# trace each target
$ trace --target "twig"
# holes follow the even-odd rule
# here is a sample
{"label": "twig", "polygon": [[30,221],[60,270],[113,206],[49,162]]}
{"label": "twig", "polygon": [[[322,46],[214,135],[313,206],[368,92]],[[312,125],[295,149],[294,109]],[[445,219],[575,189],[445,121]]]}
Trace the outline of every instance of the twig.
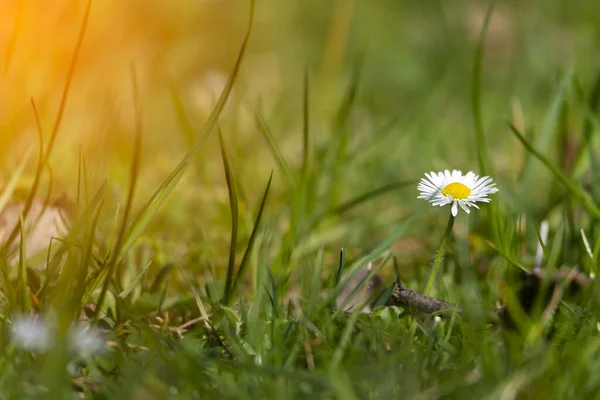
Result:
{"label": "twig", "polygon": [[[539,285],[540,282],[546,279],[550,280],[556,289],[554,295],[549,301],[548,308],[545,314],[545,319],[550,311],[555,309],[559,302],[565,289],[575,290],[583,288],[589,285],[591,279],[584,274],[578,271],[576,266],[570,269],[560,269],[551,273],[548,273],[541,269],[536,269],[529,273],[523,275],[522,280],[529,279],[533,279],[535,284]],[[407,288],[399,284],[393,292],[386,304],[388,306],[398,306],[409,309],[412,308],[420,312],[428,314],[435,314],[450,315],[454,312],[456,305],[421,293]],[[525,301],[538,295],[538,286],[529,289],[530,292],[520,294],[521,301]],[[496,315],[502,318],[506,312],[505,307],[499,306],[493,311]],[[456,311],[461,312],[462,310],[459,306]]]}
{"label": "twig", "polygon": [[[397,286],[387,302],[387,306],[398,306],[406,308],[413,308],[419,311],[429,314],[440,313],[447,314],[451,314],[457,306],[439,299],[425,295],[402,286]],[[457,311],[461,311],[460,306]]]}

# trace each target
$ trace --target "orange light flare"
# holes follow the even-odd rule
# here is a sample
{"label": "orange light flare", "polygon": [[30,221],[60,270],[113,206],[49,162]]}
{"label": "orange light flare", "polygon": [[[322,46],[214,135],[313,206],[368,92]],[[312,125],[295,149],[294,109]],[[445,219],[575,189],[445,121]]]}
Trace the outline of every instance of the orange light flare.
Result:
{"label": "orange light flare", "polygon": [[[51,164],[59,171],[75,172],[81,148],[96,171],[107,168],[111,161],[129,161],[135,119],[132,91],[132,66],[135,70],[144,118],[145,140],[161,146],[165,143],[172,148],[174,131],[180,130],[171,100],[170,83],[174,82],[186,90],[208,70],[227,68],[236,50],[244,25],[237,26],[237,13],[231,18],[221,17],[219,26],[211,23],[222,10],[210,3],[175,0],[168,2],[153,0],[94,0],[83,43],[77,62]],[[0,155],[6,168],[6,157],[22,155],[29,146],[37,143],[37,130],[31,100],[35,103],[39,112],[43,135],[47,141],[55,121],[88,0],[0,0],[0,93]],[[186,141],[182,133],[180,145]]]}

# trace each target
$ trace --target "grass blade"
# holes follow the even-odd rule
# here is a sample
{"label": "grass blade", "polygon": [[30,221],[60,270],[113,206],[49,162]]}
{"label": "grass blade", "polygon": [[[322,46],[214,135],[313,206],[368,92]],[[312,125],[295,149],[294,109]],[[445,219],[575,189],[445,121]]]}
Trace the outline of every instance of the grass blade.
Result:
{"label": "grass blade", "polygon": [[472,88],[472,108],[475,131],[477,151],[480,173],[482,175],[489,175],[488,156],[484,129],[482,120],[481,103],[481,84],[482,68],[483,52],[485,37],[495,3],[495,0],[489,3],[479,35],[475,50],[473,65]]}
{"label": "grass blade", "polygon": [[[91,7],[91,0],[88,0],[87,3],[81,27],[78,36],[73,56],[70,63],[57,114],[49,139],[48,146],[45,151],[44,156],[39,160],[34,179],[30,192],[23,211],[24,218],[26,219],[30,211],[38,189],[43,171],[53,149],[62,121],[77,63],[87,28]],[[8,238],[2,246],[2,252],[6,252],[17,237],[19,230],[19,225],[17,222]],[[34,105],[34,111],[38,125],[38,132],[40,126],[33,100],[31,105]]]}
{"label": "grass blade", "polygon": [[340,249],[339,264],[335,278],[334,287],[336,287],[339,285],[342,275],[345,264],[345,250],[346,249],[342,248]]}
{"label": "grass blade", "polygon": [[525,148],[531,154],[541,161],[566,188],[574,198],[578,200],[588,212],[592,216],[596,219],[600,219],[600,210],[586,193],[575,184],[555,166],[544,156],[536,150],[518,130],[509,122],[509,127],[511,131],[517,138]]}
{"label": "grass blade", "polygon": [[26,259],[27,255],[26,250],[26,232],[23,214],[21,213],[19,218],[21,239],[19,249],[19,260],[18,281],[18,285],[20,312],[24,314],[27,308],[28,288],[27,282],[26,265]]}
{"label": "grass blade", "polygon": [[[242,259],[234,282],[232,286],[231,293],[235,292],[239,284],[243,278],[246,270],[248,266],[250,259],[250,255],[252,251],[256,238],[258,234],[260,225],[265,207],[271,184],[273,176],[273,173],[271,173],[260,205],[253,229],[252,230],[248,244]],[[227,298],[223,303],[228,304],[231,298]]]}
{"label": "grass blade", "polygon": [[304,78],[303,103],[303,140],[302,175],[303,181],[307,182],[306,181],[309,175],[310,167],[310,160],[311,156],[310,141],[309,108],[309,81],[308,72],[306,69]]}
{"label": "grass blade", "polygon": [[25,168],[30,158],[32,151],[30,147],[25,155],[17,166],[3,190],[0,196],[0,213],[6,205],[10,200],[23,174]]}
{"label": "grass blade", "polygon": [[[572,80],[572,71],[568,71],[565,75],[558,86],[553,96],[551,104],[545,116],[540,130],[540,134],[535,136],[534,147],[542,152],[547,151],[551,142],[552,136],[556,131],[556,127],[560,120],[566,96],[570,89]],[[525,187],[529,187],[532,183],[534,175],[533,160],[532,156],[528,152],[523,169],[523,178],[522,183]],[[524,193],[529,196],[529,192]]]}
{"label": "grass blade", "polygon": [[328,155],[324,169],[330,172],[331,185],[328,204],[332,205],[337,203],[340,196],[343,179],[341,179],[343,169],[343,165],[347,159],[350,136],[350,130],[347,123],[351,112],[357,97],[360,74],[360,64],[354,68],[352,80],[345,94],[337,112],[332,129],[335,139],[331,151]]}
{"label": "grass blade", "polygon": [[418,181],[416,180],[410,180],[408,181],[402,181],[388,184],[367,192],[349,200],[344,202],[343,203],[328,211],[328,215],[337,215],[342,214],[357,206],[358,206],[374,198],[393,191],[409,186],[415,185]]}
{"label": "grass blade", "polygon": [[[576,165],[578,160],[585,150],[587,150],[591,168],[590,167],[593,182],[598,182],[600,176],[597,163],[594,154],[594,150],[591,144],[594,122],[592,117],[597,114],[600,103],[600,68],[596,75],[596,79],[588,101],[588,111],[584,117],[583,128],[583,145],[579,148],[574,165]],[[592,193],[596,201],[598,201],[600,197],[600,192],[596,186],[597,185],[592,185]]]}
{"label": "grass blade", "polygon": [[232,286],[234,279],[234,273],[236,256],[236,252],[238,229],[238,219],[239,207],[236,186],[224,142],[222,134],[219,128],[219,140],[225,175],[228,189],[231,215],[231,234],[230,247],[224,295],[223,300],[226,304],[229,298],[230,298]]}
{"label": "grass blade", "polygon": [[296,180],[290,166],[277,143],[264,118],[257,112],[255,112],[255,117],[260,130],[263,135],[266,139],[270,149],[272,153],[279,168],[284,175],[288,184],[292,191],[293,191],[296,185]]}
{"label": "grass blade", "polygon": [[139,93],[137,85],[137,79],[135,69],[132,65],[131,71],[131,75],[134,106],[135,132],[133,150],[133,155],[131,165],[129,188],[122,221],[116,243],[114,247],[112,256],[109,260],[106,267],[107,273],[96,307],[97,311],[94,316],[94,321],[96,322],[100,313],[102,306],[116,267],[120,261],[120,256],[125,240],[129,218],[132,212],[134,197],[137,187],[140,169],[141,159],[141,153],[143,130],[142,117],[139,99]]}
{"label": "grass blade", "polygon": [[217,120],[223,109],[231,92],[233,85],[237,78],[241,63],[246,51],[253,25],[255,1],[251,0],[248,25],[245,36],[232,71],[226,84],[218,100],[202,130],[199,137],[196,142],[181,161],[163,182],[142,208],[139,214],[130,225],[126,234],[126,239],[122,248],[122,253],[129,250],[145,229],[157,211],[173,190],[191,163],[192,159],[202,147],[204,141],[216,124]]}

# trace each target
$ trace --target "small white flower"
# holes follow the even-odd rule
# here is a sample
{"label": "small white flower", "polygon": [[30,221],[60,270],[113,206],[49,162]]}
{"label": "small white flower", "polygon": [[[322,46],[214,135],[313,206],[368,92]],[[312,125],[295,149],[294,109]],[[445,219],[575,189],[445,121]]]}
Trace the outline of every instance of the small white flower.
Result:
{"label": "small white flower", "polygon": [[435,206],[444,206],[452,203],[451,211],[453,216],[457,215],[459,205],[466,213],[470,213],[469,207],[479,208],[475,202],[490,202],[491,198],[486,197],[490,194],[496,193],[498,190],[490,177],[485,176],[481,178],[473,172],[469,172],[464,176],[460,170],[446,171],[437,173],[424,173],[427,179],[423,178],[420,181],[417,188],[420,192],[418,198],[427,200]]}
{"label": "small white flower", "polygon": [[79,326],[72,329],[70,333],[70,341],[71,347],[80,357],[85,358],[102,353],[106,347],[104,338],[102,334],[97,328]]}
{"label": "small white flower", "polygon": [[25,350],[32,351],[38,351],[43,352],[49,349],[53,342],[53,333],[45,320],[28,317],[18,317],[13,321],[12,328],[12,338],[16,346]]}

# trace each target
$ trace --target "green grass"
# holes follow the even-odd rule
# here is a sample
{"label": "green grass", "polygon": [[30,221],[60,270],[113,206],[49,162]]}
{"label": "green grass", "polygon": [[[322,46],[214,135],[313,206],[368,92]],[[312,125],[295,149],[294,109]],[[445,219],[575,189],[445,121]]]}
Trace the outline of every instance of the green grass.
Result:
{"label": "green grass", "polygon": [[[599,32],[600,10],[595,3],[542,2],[484,4],[463,0],[457,3],[331,2],[306,1],[291,11],[277,2],[234,2],[236,6],[174,2],[171,9],[150,1],[144,11],[117,4],[94,2],[72,12],[78,25],[62,28],[51,7],[47,19],[70,56],[43,95],[23,83],[46,75],[26,63],[34,11],[19,6],[6,46],[1,92],[15,104],[26,104],[27,115],[16,106],[0,116],[7,133],[0,141],[4,157],[0,211],[20,200],[21,210],[13,226],[5,226],[0,255],[0,398],[325,398],[330,399],[433,398],[597,398],[600,392],[600,318],[597,274],[600,251],[600,207],[597,184],[599,74],[590,58]],[[449,168],[491,175],[500,190],[489,205],[449,220],[450,207],[434,208],[417,199],[416,184],[424,172]],[[43,255],[30,254],[32,210],[37,203],[50,210],[63,193],[68,200],[63,212],[69,228]],[[122,27],[126,43],[152,39],[153,54],[133,60],[115,44],[114,59],[127,59],[125,72],[114,66],[101,44],[115,10],[141,26]],[[397,284],[445,300],[450,308],[434,316],[392,303]],[[34,315],[48,325],[52,343],[22,344],[12,331]],[[94,326],[103,336],[104,351],[89,356],[76,351],[75,326]],[[214,54],[214,68],[224,72],[216,95],[208,82],[194,95],[195,67],[210,75],[203,52]],[[198,32],[222,38],[222,46],[200,44]],[[106,104],[90,94],[105,84],[119,93],[107,93]],[[223,17],[224,29],[209,24],[204,14]],[[115,90],[107,80],[120,73],[127,77]],[[336,306],[346,288],[358,283],[348,298]],[[541,271],[533,270],[537,251],[542,253]],[[259,57],[268,54],[278,60],[275,67]],[[209,93],[210,110],[197,97]]]}

